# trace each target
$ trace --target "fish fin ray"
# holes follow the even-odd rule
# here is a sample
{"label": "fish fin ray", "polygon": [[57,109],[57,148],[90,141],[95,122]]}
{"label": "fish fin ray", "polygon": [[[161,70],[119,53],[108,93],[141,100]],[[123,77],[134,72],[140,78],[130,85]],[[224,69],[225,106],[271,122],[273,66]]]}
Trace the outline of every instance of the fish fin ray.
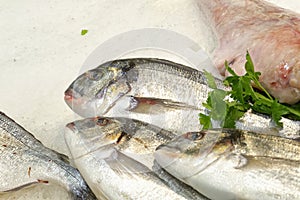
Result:
{"label": "fish fin ray", "polygon": [[128,96],[130,97],[130,101],[129,106],[126,110],[133,112],[147,114],[157,114],[164,113],[166,109],[167,110],[185,110],[189,109],[198,110],[198,108],[194,106],[192,106],[182,102],[178,102],[168,99],[163,99],[148,97],[144,97]]}
{"label": "fish fin ray", "polygon": [[115,150],[113,154],[115,154],[106,159],[105,160],[107,164],[111,167],[111,169],[115,171],[116,173],[124,175],[125,174],[131,177],[133,177],[138,174],[146,173],[151,171],[149,168],[135,160],[116,150]]}
{"label": "fish fin ray", "polygon": [[[115,95],[117,96],[110,101],[105,102],[107,105],[102,114],[102,115],[106,114],[115,106],[118,101],[132,90],[130,83],[126,80],[128,79],[121,79],[117,81],[114,80],[111,84],[110,82],[107,87],[103,89],[102,88],[104,94],[102,94],[104,97],[104,99],[107,99],[106,96],[107,93],[113,93],[117,92],[119,93]],[[125,88],[123,87],[127,88],[123,91],[119,91],[115,88],[123,89]],[[101,91],[97,92],[100,93],[100,92]]]}

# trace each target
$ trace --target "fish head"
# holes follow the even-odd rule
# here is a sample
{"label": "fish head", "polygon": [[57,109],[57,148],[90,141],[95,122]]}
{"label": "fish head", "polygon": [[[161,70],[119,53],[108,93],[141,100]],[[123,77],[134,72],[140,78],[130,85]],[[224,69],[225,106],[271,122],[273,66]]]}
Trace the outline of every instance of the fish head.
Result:
{"label": "fish head", "polygon": [[180,179],[185,179],[190,177],[203,171],[212,164],[232,149],[232,144],[228,133],[224,132],[220,129],[216,129],[214,130],[205,130],[198,132],[189,132],[177,137],[169,142],[165,144],[159,146],[155,152],[155,158],[159,165],[164,168],[175,176]]}
{"label": "fish head", "polygon": [[122,134],[122,129],[121,125],[119,121],[111,118],[96,117],[94,118],[89,118],[77,121],[72,122],[66,125],[65,134],[64,133],[65,140],[73,159],[76,159],[83,156],[87,155],[100,149],[108,145],[112,145],[118,141]]}
{"label": "fish head", "polygon": [[107,62],[94,69],[88,71],[81,75],[74,81],[65,92],[65,96],[64,99],[68,106],[78,114],[84,117],[88,117],[99,116],[103,115],[109,111],[116,101],[130,91],[130,85],[127,78],[127,72],[134,66],[131,62],[124,60],[117,60],[115,61]]}

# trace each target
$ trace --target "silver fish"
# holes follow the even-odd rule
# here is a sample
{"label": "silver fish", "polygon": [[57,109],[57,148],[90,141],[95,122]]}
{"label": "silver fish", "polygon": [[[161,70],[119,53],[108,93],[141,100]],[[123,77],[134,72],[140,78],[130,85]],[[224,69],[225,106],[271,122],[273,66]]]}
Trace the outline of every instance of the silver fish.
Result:
{"label": "silver fish", "polygon": [[[153,153],[158,146],[174,138],[176,135],[150,124],[127,118],[109,118],[98,117],[94,118],[89,118],[73,122],[68,124],[66,132],[70,135],[66,139],[67,143],[75,147],[70,147],[72,154],[82,154],[82,149],[77,146],[87,146],[92,153],[108,145],[113,146],[116,150],[146,166],[148,170],[155,174],[170,188],[181,196],[187,199],[207,199],[190,187],[179,181],[170,175],[157,165],[154,162],[154,158]],[[73,138],[71,134],[78,138],[78,144],[72,144]]]}
{"label": "silver fish", "polygon": [[211,26],[219,43],[212,53],[211,57],[215,65],[223,75],[228,75],[224,66],[224,60],[227,60],[231,67],[240,75],[245,73],[244,65],[245,61],[245,53],[248,50],[254,63],[255,71],[261,72],[260,80],[263,86],[275,97],[281,102],[293,104],[300,100],[300,61],[299,57],[300,51],[300,15],[291,11],[277,7],[262,0],[196,0],[199,8],[206,17],[209,26]]}
{"label": "silver fish", "polygon": [[199,132],[190,132],[176,138],[170,142],[160,146],[158,148],[154,155],[157,162],[171,174],[194,188],[209,198],[226,200],[227,199],[300,199],[300,142],[293,140],[270,135],[259,134],[252,132],[242,131],[234,129],[230,130],[219,130],[206,130]]}
{"label": "silver fish", "polygon": [[[120,152],[114,148],[114,144],[108,144],[104,146],[100,146],[95,142],[91,142],[89,137],[82,137],[82,133],[75,130],[74,124],[70,123],[65,133],[65,138],[69,149],[73,157],[73,161],[84,177],[97,197],[101,199],[158,199],[162,197],[165,199],[186,199],[172,190],[156,175],[148,168],[144,165]],[[93,143],[97,144],[94,147]]]}
{"label": "silver fish", "polygon": [[[131,157],[140,162],[149,168],[152,168],[153,162],[154,160],[153,153],[158,146],[164,143],[169,141],[176,136],[176,135],[159,127],[143,122],[136,120],[128,118],[118,118],[98,117],[93,118],[88,118],[72,122],[67,125],[67,131],[71,131],[82,139],[79,140],[84,141],[82,145],[89,146],[90,151],[96,150],[101,147],[111,144],[114,144],[114,147],[119,151]],[[76,152],[76,149],[72,150]]]}
{"label": "silver fish", "polygon": [[[105,63],[94,69],[83,74],[76,79],[65,92],[65,101],[75,112],[84,117],[104,116],[117,117],[127,117],[142,120],[159,126],[166,129],[178,132],[184,132],[188,130],[199,130],[201,127],[198,121],[198,116],[199,112],[204,111],[202,104],[206,100],[208,91],[207,82],[203,72],[179,64],[164,60],[145,58],[133,59],[117,60]],[[220,80],[216,80],[220,88],[225,88]],[[174,121],[174,115],[179,117]]]}
{"label": "silver fish", "polygon": [[[113,117],[124,117],[141,120],[150,123],[177,134],[181,134],[192,131],[199,131],[202,127],[199,122],[198,114],[206,112],[202,104],[208,98],[208,92],[212,90],[207,86],[207,81],[203,73],[192,68],[168,61],[156,59],[131,59],[111,61],[85,73],[78,77],[70,86],[65,93],[65,99],[70,108],[80,115],[86,117],[92,117],[102,115]],[[284,136],[282,137],[296,138],[300,137],[300,122],[282,118],[283,128],[278,128],[272,122],[270,118],[264,115],[258,115],[249,111],[243,118],[236,122],[236,127],[239,129]],[[227,90],[220,79],[215,79],[218,88]]]}
{"label": "silver fish", "polygon": [[3,113],[0,111],[0,153],[1,157],[0,162],[0,176],[1,180],[0,185],[0,194],[13,192],[24,188],[30,186],[42,184],[49,184],[58,185],[65,188],[69,192],[72,199],[96,199],[96,198],[81,176],[77,169],[74,168],[67,163],[67,157],[52,150],[46,147],[31,134]]}

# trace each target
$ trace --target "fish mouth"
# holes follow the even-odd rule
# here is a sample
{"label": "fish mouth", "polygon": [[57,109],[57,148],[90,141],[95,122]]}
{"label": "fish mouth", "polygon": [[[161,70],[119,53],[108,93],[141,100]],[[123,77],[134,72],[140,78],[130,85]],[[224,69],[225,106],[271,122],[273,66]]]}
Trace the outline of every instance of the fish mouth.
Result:
{"label": "fish mouth", "polygon": [[86,117],[84,118],[92,117],[102,114],[97,112],[97,102],[92,100],[92,101],[86,97],[75,91],[74,89],[70,88],[66,90],[64,95],[64,99],[67,105],[76,113],[81,116]]}
{"label": "fish mouth", "polygon": [[80,98],[82,96],[73,89],[69,88],[65,91],[64,95],[64,99],[67,104],[70,105],[77,102]]}

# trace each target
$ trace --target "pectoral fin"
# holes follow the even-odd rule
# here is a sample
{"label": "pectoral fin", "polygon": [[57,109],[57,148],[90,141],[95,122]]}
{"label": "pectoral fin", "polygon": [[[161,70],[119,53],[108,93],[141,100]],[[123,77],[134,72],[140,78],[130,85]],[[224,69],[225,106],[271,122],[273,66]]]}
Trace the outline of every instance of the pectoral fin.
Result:
{"label": "pectoral fin", "polygon": [[194,106],[189,105],[185,103],[180,102],[176,102],[172,100],[168,99],[162,99],[147,97],[140,97],[130,96],[130,104],[128,108],[129,111],[138,113],[149,114],[159,114],[174,110],[185,110],[189,109],[196,110],[198,109]]}
{"label": "pectoral fin", "polygon": [[128,83],[126,79],[120,79],[120,80],[110,83],[107,87],[103,88],[98,92],[97,97],[99,99],[103,99],[103,100],[99,108],[99,109],[103,111],[102,114],[103,115],[107,113],[116,103],[118,101],[125,95],[131,91],[131,87],[129,83]]}
{"label": "pectoral fin", "polygon": [[106,163],[117,173],[121,175],[135,176],[139,174],[150,173],[151,171],[149,168],[135,160],[116,150],[112,153],[114,154],[108,158],[105,159]]}

